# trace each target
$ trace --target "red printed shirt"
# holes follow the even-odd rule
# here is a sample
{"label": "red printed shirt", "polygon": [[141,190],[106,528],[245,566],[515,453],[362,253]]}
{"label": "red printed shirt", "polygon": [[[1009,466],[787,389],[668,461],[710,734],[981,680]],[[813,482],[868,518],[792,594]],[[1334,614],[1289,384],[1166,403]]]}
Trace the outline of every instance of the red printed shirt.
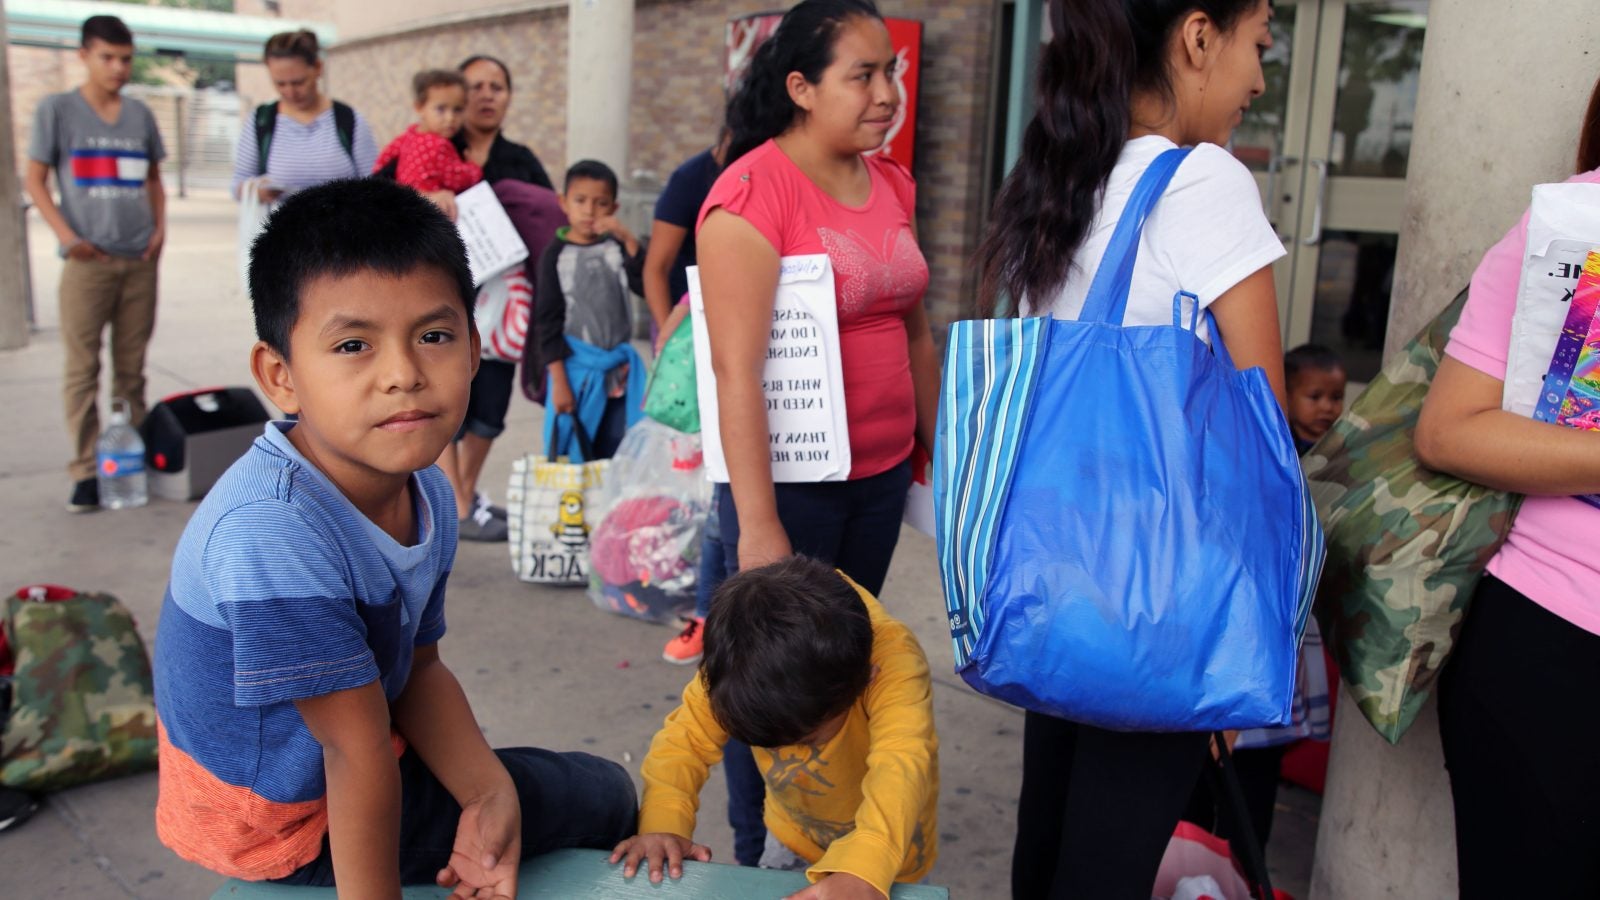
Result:
{"label": "red printed shirt", "polygon": [[374,173],[380,171],[392,160],[398,158],[395,180],[424,194],[444,189],[459,193],[482,180],[483,172],[477,164],[464,160],[448,139],[439,135],[420,131],[414,123],[387,145],[377,159],[373,169]]}
{"label": "red printed shirt", "polygon": [[881,154],[864,158],[873,184],[869,198],[861,207],[842,204],[817,187],[771,140],[729,165],[715,183],[701,211],[700,225],[711,211],[721,207],[751,223],[783,257],[827,253],[834,268],[843,380],[852,459],[851,480],[884,473],[909,457],[915,440],[916,410],[904,319],[921,299],[929,283],[929,270],[912,231],[915,202],[915,181],[900,164]]}

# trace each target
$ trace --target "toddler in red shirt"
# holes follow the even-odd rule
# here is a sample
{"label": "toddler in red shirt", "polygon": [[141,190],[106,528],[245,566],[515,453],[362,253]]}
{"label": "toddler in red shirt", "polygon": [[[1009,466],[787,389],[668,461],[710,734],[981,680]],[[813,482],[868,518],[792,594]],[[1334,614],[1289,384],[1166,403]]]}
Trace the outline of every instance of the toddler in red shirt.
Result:
{"label": "toddler in red shirt", "polygon": [[424,194],[445,190],[459,193],[483,179],[480,165],[463,159],[450,140],[463,126],[466,102],[466,88],[463,75],[453,70],[424,70],[413,77],[413,88],[418,121],[387,145],[377,159],[373,173],[380,171],[396,160],[395,180]]}

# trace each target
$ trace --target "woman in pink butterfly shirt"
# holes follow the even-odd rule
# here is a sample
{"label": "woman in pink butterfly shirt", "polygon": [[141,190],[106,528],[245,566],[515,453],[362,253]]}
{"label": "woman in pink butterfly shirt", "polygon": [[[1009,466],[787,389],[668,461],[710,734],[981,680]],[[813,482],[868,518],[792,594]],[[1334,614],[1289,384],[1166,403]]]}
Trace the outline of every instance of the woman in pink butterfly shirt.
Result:
{"label": "woman in pink butterfly shirt", "polygon": [[[797,551],[837,564],[871,592],[881,588],[909,480],[908,460],[918,438],[931,448],[936,414],[938,359],[921,300],[930,276],[913,227],[915,184],[904,168],[884,155],[863,155],[880,147],[901,102],[894,80],[895,52],[875,7],[865,0],[810,0],[791,11],[757,56],[729,110],[733,161],[717,180],[702,210],[697,240],[702,249],[700,270],[714,367],[717,373],[722,440],[727,458],[736,517],[740,569],[771,562]],[[761,381],[781,257],[827,253],[834,269],[844,392],[852,461],[848,482],[773,487],[769,458],[766,408]],[[785,495],[794,486],[808,499],[861,494],[859,482],[876,480],[889,504],[862,502],[878,511],[861,521],[859,504],[845,504],[843,521],[821,541],[785,527],[786,507],[813,505]]]}
{"label": "woman in pink butterfly shirt", "polygon": [[[718,393],[720,433],[731,482],[715,488],[730,571],[762,565],[798,552],[834,565],[875,595],[881,590],[897,540],[911,476],[909,459],[916,444],[932,449],[940,364],[921,301],[930,276],[914,230],[915,184],[905,168],[877,151],[899,114],[896,55],[883,20],[871,0],[807,0],[791,9],[757,53],[727,113],[731,137],[727,166],[703,205],[696,237],[706,320]],[[767,409],[762,380],[782,257],[827,253],[833,269],[851,465],[847,481],[774,484],[770,460]],[[762,782],[747,751],[730,744],[725,756],[737,859],[751,866],[762,856]]]}
{"label": "woman in pink butterfly shirt", "polygon": [[[1600,692],[1600,572],[1595,536],[1600,533],[1600,510],[1572,496],[1600,492],[1600,434],[1535,421],[1501,409],[1513,313],[1528,236],[1528,214],[1486,253],[1471,280],[1469,297],[1431,388],[1416,431],[1416,452],[1426,466],[1495,488],[1527,495],[1507,540],[1486,568],[1440,681],[1440,731],[1453,794],[1461,898],[1594,896],[1600,882],[1600,768],[1594,764],[1600,726],[1592,704]],[[1585,120],[1573,182],[1600,183],[1600,88],[1597,83]]]}

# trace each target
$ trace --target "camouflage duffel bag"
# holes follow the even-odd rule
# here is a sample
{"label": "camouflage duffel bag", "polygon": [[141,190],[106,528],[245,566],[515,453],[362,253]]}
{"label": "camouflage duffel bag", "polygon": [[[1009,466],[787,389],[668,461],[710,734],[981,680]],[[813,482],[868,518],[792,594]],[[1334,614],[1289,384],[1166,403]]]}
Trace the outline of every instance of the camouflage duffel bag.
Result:
{"label": "camouflage duffel bag", "polygon": [[1424,468],[1416,459],[1413,435],[1421,409],[1467,295],[1465,290],[1383,367],[1382,371],[1302,460],[1327,538],[1327,562],[1314,608],[1325,640],[1364,716],[1387,741],[1397,742],[1418,714],[1449,654],[1482,571],[1504,541],[1522,498]]}
{"label": "camouflage duffel bag", "polygon": [[13,656],[12,705],[0,741],[0,782],[11,787],[35,791],[52,791],[87,782],[155,768],[157,757],[156,719],[149,659],[130,613],[115,597],[50,586],[26,587],[5,598],[3,628]]}

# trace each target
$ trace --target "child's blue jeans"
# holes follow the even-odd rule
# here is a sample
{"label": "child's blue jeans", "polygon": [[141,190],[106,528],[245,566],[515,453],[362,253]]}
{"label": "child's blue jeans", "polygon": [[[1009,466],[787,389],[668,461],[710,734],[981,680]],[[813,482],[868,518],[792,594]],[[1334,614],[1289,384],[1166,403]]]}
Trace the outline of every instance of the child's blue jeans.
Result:
{"label": "child's blue jeans", "polygon": [[[635,833],[637,817],[636,793],[629,773],[615,763],[585,753],[562,753],[534,748],[509,748],[495,751],[516,785],[520,798],[522,827],[521,854],[523,859],[558,849],[577,847],[608,850]],[[403,884],[434,884],[437,874],[449,861],[462,808],[416,753],[408,749],[400,759],[401,799],[399,868]],[[332,886],[335,882],[330,843],[325,834],[320,856],[276,882],[295,885]]]}

